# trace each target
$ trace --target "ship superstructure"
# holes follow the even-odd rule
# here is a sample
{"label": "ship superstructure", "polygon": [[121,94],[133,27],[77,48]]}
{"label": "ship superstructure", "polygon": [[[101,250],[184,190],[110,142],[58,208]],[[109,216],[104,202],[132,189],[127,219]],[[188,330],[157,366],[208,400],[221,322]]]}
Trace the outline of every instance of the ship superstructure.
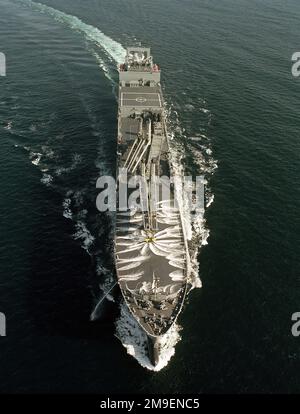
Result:
{"label": "ship superstructure", "polygon": [[172,177],[173,171],[169,159],[169,148],[161,83],[161,68],[154,62],[149,48],[139,47],[128,47],[125,62],[119,68],[118,154],[118,192],[124,179],[119,173],[120,169],[125,169],[129,180],[137,175],[142,182],[138,189],[128,190],[128,196],[138,196],[139,205],[117,206],[115,242],[115,254],[118,282],[125,301],[132,315],[147,334],[149,341],[149,356],[154,366],[159,362],[159,338],[167,332],[175,321],[182,307],[186,291],[188,275],[188,253],[180,206],[177,202],[173,184],[167,192],[168,183],[163,181],[157,184],[159,177]]}

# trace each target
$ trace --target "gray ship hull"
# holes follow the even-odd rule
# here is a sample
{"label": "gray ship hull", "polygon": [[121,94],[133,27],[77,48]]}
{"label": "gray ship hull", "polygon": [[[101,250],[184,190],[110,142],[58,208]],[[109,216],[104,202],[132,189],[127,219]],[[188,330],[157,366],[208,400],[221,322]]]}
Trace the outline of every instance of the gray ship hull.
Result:
{"label": "gray ship hull", "polygon": [[[160,68],[153,64],[149,48],[128,48],[125,64],[120,66],[119,75],[118,151],[117,171],[119,196],[128,180],[139,184],[127,190],[127,199],[130,205],[125,205],[119,201],[117,206],[115,240],[115,259],[118,282],[125,301],[132,315],[148,336],[149,358],[154,366],[159,362],[159,340],[175,322],[183,306],[189,274],[189,258],[181,208],[173,185],[169,185],[168,179],[174,175],[169,158],[169,146],[162,92],[160,82]],[[159,181],[161,175],[166,178]],[[126,175],[119,171],[124,171]]]}

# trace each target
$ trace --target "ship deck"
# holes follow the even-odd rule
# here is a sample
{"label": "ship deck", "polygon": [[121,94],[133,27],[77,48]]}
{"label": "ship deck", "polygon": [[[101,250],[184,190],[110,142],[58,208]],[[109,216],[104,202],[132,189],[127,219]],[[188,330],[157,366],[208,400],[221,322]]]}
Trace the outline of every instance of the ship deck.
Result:
{"label": "ship deck", "polygon": [[145,180],[145,199],[140,189],[140,200],[144,200],[140,206],[117,211],[115,242],[116,267],[118,280],[122,293],[131,312],[149,336],[160,336],[167,332],[176,319],[182,306],[187,286],[187,263],[188,259],[181,213],[176,201],[176,195],[173,188],[168,187],[169,191],[163,192],[164,183],[160,183],[159,192],[155,192],[152,186],[161,175],[169,175],[170,170],[168,154],[169,150],[165,123],[162,92],[159,84],[155,86],[120,86],[119,90],[118,167],[127,167],[129,177],[140,174]]}

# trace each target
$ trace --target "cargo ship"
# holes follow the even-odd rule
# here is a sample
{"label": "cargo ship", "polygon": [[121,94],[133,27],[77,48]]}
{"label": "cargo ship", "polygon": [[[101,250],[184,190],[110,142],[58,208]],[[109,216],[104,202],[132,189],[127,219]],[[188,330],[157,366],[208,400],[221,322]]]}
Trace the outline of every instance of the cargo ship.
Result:
{"label": "cargo ship", "polygon": [[[118,196],[114,245],[116,270],[119,287],[130,313],[147,335],[149,358],[154,367],[159,363],[160,351],[160,340],[169,330],[175,322],[182,309],[187,289],[189,274],[189,256],[183,221],[183,214],[180,201],[172,179],[176,175],[170,159],[169,137],[167,132],[166,115],[161,85],[161,69],[154,61],[149,47],[127,47],[125,62],[119,66],[119,90],[117,164],[117,193],[119,194],[124,185],[137,177],[140,184],[134,189],[128,188],[127,200],[134,196],[138,202],[121,204]],[[165,176],[165,181],[159,179]]]}

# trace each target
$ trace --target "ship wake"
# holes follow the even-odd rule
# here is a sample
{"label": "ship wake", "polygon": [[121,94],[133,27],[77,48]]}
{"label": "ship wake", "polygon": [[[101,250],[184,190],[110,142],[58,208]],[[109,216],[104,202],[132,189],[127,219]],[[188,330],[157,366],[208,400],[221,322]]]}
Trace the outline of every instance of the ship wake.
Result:
{"label": "ship wake", "polygon": [[[113,300],[112,289],[115,283],[113,273],[103,260],[104,255],[109,251],[112,257],[112,250],[114,229],[111,223],[109,235],[110,239],[107,243],[107,249],[100,254],[93,246],[96,242],[95,237],[89,229],[87,219],[89,212],[79,195],[84,197],[86,189],[78,190],[63,189],[64,197],[62,204],[63,216],[74,221],[75,231],[73,236],[96,262],[96,274],[102,279],[99,286],[101,293],[95,300],[95,307],[91,315],[91,320],[98,319],[104,299]],[[99,29],[85,23],[77,17],[62,12],[46,5],[28,0],[18,0],[19,2],[51,17],[62,24],[82,35],[88,44],[88,48],[106,77],[115,88],[116,83],[116,65],[124,61],[125,49],[121,44],[107,36]],[[175,352],[175,347],[181,338],[179,333],[181,328],[178,322],[174,323],[168,332],[160,340],[160,354],[159,363],[154,367],[149,360],[148,353],[147,336],[136,321],[131,315],[123,300],[120,305],[120,315],[116,321],[116,335],[128,352],[132,356],[144,367],[149,370],[158,371],[166,367]],[[170,134],[169,139],[171,154],[171,162],[177,175],[184,175],[184,162],[182,154],[188,152],[199,174],[204,174],[207,180],[214,172],[217,167],[217,163],[213,158],[209,138],[202,132],[193,137],[189,138],[180,124],[178,114],[171,102],[166,102],[165,107]],[[181,200],[181,209],[183,214],[185,231],[188,241],[191,275],[191,288],[201,287],[197,257],[200,247],[206,244],[209,236],[209,231],[206,225],[204,210],[195,216],[190,213],[190,207],[185,201]],[[39,167],[43,174],[41,182],[47,186],[55,189],[55,180],[74,171],[81,161],[80,156],[74,154],[71,164],[49,172],[45,161],[56,158],[45,146],[42,150],[30,152],[30,157],[32,164]],[[213,195],[207,185],[206,190],[206,208],[213,202]],[[105,168],[105,160],[103,155],[95,162],[101,173]],[[100,136],[102,132],[97,130],[96,123],[93,117],[90,113],[92,125],[95,124],[94,133]],[[207,108],[200,108],[201,112],[207,115],[210,123],[211,116]],[[185,108],[190,112],[196,109],[193,104]],[[99,150],[99,157],[105,152]],[[111,222],[112,218],[108,216],[107,221]],[[96,52],[93,47],[97,48]],[[11,128],[10,124],[7,129]]]}
{"label": "ship wake", "polygon": [[119,63],[123,62],[125,55],[125,50],[122,45],[104,34],[101,30],[91,25],[84,23],[82,20],[75,16],[67,14],[63,12],[38,2],[35,2],[31,0],[17,0],[26,5],[29,5],[33,9],[46,14],[52,17],[57,21],[82,34],[85,38],[87,40],[95,44],[104,50],[109,57],[115,61]]}

